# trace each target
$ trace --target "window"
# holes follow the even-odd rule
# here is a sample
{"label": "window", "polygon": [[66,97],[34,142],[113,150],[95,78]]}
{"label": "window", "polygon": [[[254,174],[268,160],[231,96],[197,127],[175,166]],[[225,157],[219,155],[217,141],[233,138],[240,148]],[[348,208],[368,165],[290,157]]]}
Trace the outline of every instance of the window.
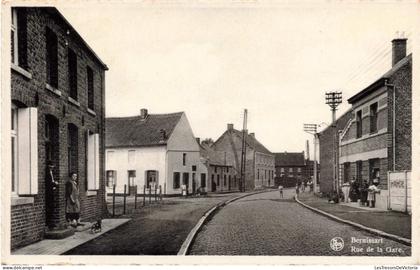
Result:
{"label": "window", "polygon": [[348,162],[346,162],[342,165],[344,165],[344,173],[343,178],[345,179],[343,179],[345,183],[350,182],[350,163]]}
{"label": "window", "polygon": [[280,172],[283,172],[281,173],[285,172],[285,169],[284,168],[280,168]]}
{"label": "window", "polygon": [[297,168],[297,172],[300,173],[301,173],[301,168]]}
{"label": "window", "polygon": [[358,110],[360,111],[357,111],[356,116],[356,138],[360,138],[362,135],[362,110]]}
{"label": "window", "polygon": [[221,185],[220,184],[220,175],[217,175],[217,186]]}
{"label": "window", "polygon": [[201,187],[206,187],[206,175],[207,174],[203,173],[201,175]]}
{"label": "window", "polygon": [[78,100],[77,81],[77,56],[75,52],[69,48],[68,51],[68,69],[69,75],[68,73],[69,79],[69,87],[70,91],[69,92],[69,96],[74,100]]}
{"label": "window", "polygon": [[362,161],[358,160],[360,161],[356,161],[356,175],[357,179],[359,182],[360,184],[362,180],[362,175],[363,165]]}
{"label": "window", "polygon": [[79,161],[78,152],[78,127],[73,124],[68,124],[68,138],[67,142],[68,142],[67,148],[68,152],[68,171],[69,175],[72,172],[78,173],[78,159]]}
{"label": "window", "polygon": [[257,169],[257,179],[261,178],[260,177],[259,169]]}
{"label": "window", "polygon": [[370,105],[370,133],[374,133],[377,132],[377,128],[378,114],[378,103],[375,103]]}
{"label": "window", "polygon": [[173,188],[176,189],[180,188],[180,173],[178,172],[174,172],[173,175]]}
{"label": "window", "polygon": [[58,56],[57,37],[55,33],[50,29],[46,27],[46,60],[47,66],[46,64],[47,72],[47,83],[51,86],[57,88],[58,88]]}
{"label": "window", "polygon": [[293,168],[289,168],[289,171],[290,173],[293,172]]}
{"label": "window", "polygon": [[15,65],[19,66],[23,68],[27,68],[27,21],[26,8],[12,8],[11,11],[12,22],[11,27],[11,62]]}
{"label": "window", "polygon": [[[128,170],[128,187],[134,187],[135,185],[136,171],[134,170]],[[147,188],[149,188],[149,183],[147,183]]]}
{"label": "window", "polygon": [[182,162],[183,166],[186,166],[186,158],[187,154],[185,153],[183,153],[183,157]]}
{"label": "window", "polygon": [[87,77],[88,101],[88,108],[92,110],[94,110],[94,77],[93,70],[89,67],[87,67]]}
{"label": "window", "polygon": [[22,195],[33,195],[38,193],[38,137],[37,128],[38,124],[37,117],[37,108],[19,108],[14,104],[12,102],[11,115],[11,171],[12,175],[11,184],[11,189],[13,194]]}
{"label": "window", "polygon": [[224,175],[223,180],[223,186],[226,186],[226,175]]}
{"label": "window", "polygon": [[100,165],[99,160],[99,135],[98,133],[92,134],[88,131],[87,140],[87,161],[86,163],[88,167],[87,169],[88,173],[87,176],[88,190],[98,190],[99,188],[99,179],[100,175],[99,168]]}
{"label": "window", "polygon": [[113,185],[116,185],[116,171],[112,170],[108,170],[107,172],[106,170],[106,186],[109,187],[113,187]]}

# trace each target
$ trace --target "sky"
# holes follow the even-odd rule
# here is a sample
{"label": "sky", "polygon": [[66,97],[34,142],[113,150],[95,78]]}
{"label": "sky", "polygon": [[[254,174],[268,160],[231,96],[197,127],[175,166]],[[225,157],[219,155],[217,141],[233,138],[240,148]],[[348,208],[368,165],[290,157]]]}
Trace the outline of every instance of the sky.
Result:
{"label": "sky", "polygon": [[280,2],[232,1],[230,5],[197,1],[183,2],[156,1],[142,2],[128,1],[124,3],[99,2],[94,5],[87,3],[83,6],[72,4],[59,7],[60,11],[108,66],[109,70],[106,74],[106,117],[139,115],[141,108],[147,108],[150,113],[185,112],[196,137],[217,139],[226,129],[227,123],[233,123],[236,129],[242,129],[243,109],[248,108],[248,130],[255,133],[257,139],[273,152],[300,152],[305,150],[306,139],[310,141],[310,152],[313,151],[313,136],[303,131],[303,123],[317,123],[320,131],[331,123],[331,110],[325,103],[325,91],[343,91],[343,102],[337,112],[338,117],[350,108],[346,100],[369,85],[391,67],[391,39],[403,36],[408,38],[408,51],[411,52],[414,20],[416,7],[408,2],[333,2]]}

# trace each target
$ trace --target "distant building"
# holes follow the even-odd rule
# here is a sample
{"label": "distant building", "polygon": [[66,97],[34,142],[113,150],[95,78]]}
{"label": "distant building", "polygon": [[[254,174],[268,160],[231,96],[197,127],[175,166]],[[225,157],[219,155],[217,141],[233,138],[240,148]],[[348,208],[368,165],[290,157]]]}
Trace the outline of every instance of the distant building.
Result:
{"label": "distant building", "polygon": [[148,114],[147,109],[142,109],[139,116],[106,118],[106,171],[108,192],[115,184],[117,193],[123,193],[125,184],[127,188],[127,192],[134,193],[136,188],[138,193],[142,193],[144,185],[147,189],[161,188],[163,194],[182,194],[182,185],[185,185],[189,193],[196,191],[200,186],[201,174],[206,174],[206,170],[201,166],[200,155],[200,149],[184,112],[165,114]]}
{"label": "distant building", "polygon": [[411,170],[411,159],[412,147],[411,143],[412,125],[412,54],[406,56],[406,39],[393,39],[392,44],[392,68],[373,83],[347,100],[351,105],[351,119],[341,133],[339,137],[340,148],[339,157],[340,170],[339,179],[340,185],[354,178],[360,183],[365,180],[370,183],[375,179],[379,179],[379,188],[383,191],[377,196],[377,208],[388,209],[388,172]]}
{"label": "distant building", "polygon": [[[275,171],[274,160],[274,155],[256,139],[254,133],[245,134],[246,148],[245,190],[251,190],[256,188],[269,187],[274,186],[274,175]],[[227,130],[215,141],[212,147],[222,160],[226,160],[227,164],[232,164],[236,171],[240,173],[241,169],[241,158],[242,148],[243,132],[238,130],[234,129],[233,124],[228,124]]]}
{"label": "distant building", "polygon": [[[305,162],[305,166],[303,176],[305,180],[305,181],[312,180],[313,182],[314,170],[314,161],[312,160],[306,159]],[[319,162],[316,162],[317,170],[317,179],[319,179],[320,171],[320,169]]]}
{"label": "distant building", "polygon": [[207,169],[208,180],[201,179],[202,183],[208,182],[204,186],[206,192],[224,192],[239,191],[239,174],[236,170],[233,164],[229,164],[226,159],[221,158],[207,143],[201,143],[200,146],[200,154],[203,161]]}
{"label": "distant building", "polygon": [[302,182],[304,180],[304,175],[306,167],[305,162],[304,152],[282,152],[278,153],[275,153],[275,160],[276,180],[276,184],[279,185],[288,186],[286,187],[294,186],[298,183]]}
{"label": "distant building", "polygon": [[[65,212],[66,207],[65,186],[71,172],[77,173],[80,192],[81,218],[84,221],[100,219],[106,211],[104,177],[104,156],[105,72],[107,67],[57,9],[50,7],[12,7],[11,42],[11,129],[10,133],[11,157],[11,248],[14,249],[47,238],[64,238],[74,233],[74,229],[68,228]],[[7,102],[2,100],[3,106]]]}

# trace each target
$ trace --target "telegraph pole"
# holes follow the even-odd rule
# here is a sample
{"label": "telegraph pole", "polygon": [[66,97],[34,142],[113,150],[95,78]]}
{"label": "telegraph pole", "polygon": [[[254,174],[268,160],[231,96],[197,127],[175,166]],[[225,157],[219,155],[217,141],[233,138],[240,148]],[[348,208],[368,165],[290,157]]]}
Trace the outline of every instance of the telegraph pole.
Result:
{"label": "telegraph pole", "polygon": [[244,192],[245,190],[245,181],[246,161],[246,146],[247,126],[247,109],[244,109],[243,129],[242,132],[242,141],[241,160],[241,191]]}
{"label": "telegraph pole", "polygon": [[338,175],[338,159],[337,155],[338,149],[336,149],[337,140],[336,119],[336,112],[338,105],[342,103],[342,92],[336,92],[338,91],[334,92],[329,92],[325,93],[326,103],[330,106],[332,113],[332,118],[333,136],[333,163],[334,181],[335,187],[337,194],[339,194]]}
{"label": "telegraph pole", "polygon": [[[314,155],[313,160],[314,164],[314,168],[313,173],[314,171],[313,180],[314,192],[317,192],[317,182],[318,184],[317,177],[317,165],[316,150],[317,130],[317,125],[315,124],[304,124],[304,131],[310,134],[313,134],[314,136]],[[309,158],[309,150],[308,152],[308,160]]]}

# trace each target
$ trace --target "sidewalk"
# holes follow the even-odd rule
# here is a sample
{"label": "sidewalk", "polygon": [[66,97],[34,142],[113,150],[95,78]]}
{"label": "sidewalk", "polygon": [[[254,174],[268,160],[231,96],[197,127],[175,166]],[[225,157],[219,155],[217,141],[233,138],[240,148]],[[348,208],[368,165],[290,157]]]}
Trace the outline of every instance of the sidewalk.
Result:
{"label": "sidewalk", "polygon": [[75,232],[75,234],[69,237],[63,239],[55,240],[46,239],[38,242],[13,251],[10,255],[59,255],[80,245],[100,236],[105,233],[116,228],[121,225],[129,221],[129,219],[102,219],[102,231],[98,233],[91,233],[89,224],[85,225],[87,226],[86,230],[80,231]]}
{"label": "sidewalk", "polygon": [[358,205],[349,203],[347,204],[342,203],[338,204],[329,204],[326,198],[320,198],[307,191],[306,193],[300,193],[298,199],[305,204],[309,206],[328,213],[342,219],[357,223],[367,227],[405,238],[411,239],[411,223],[412,225],[411,215],[399,212],[378,210],[374,208],[360,207]]}

